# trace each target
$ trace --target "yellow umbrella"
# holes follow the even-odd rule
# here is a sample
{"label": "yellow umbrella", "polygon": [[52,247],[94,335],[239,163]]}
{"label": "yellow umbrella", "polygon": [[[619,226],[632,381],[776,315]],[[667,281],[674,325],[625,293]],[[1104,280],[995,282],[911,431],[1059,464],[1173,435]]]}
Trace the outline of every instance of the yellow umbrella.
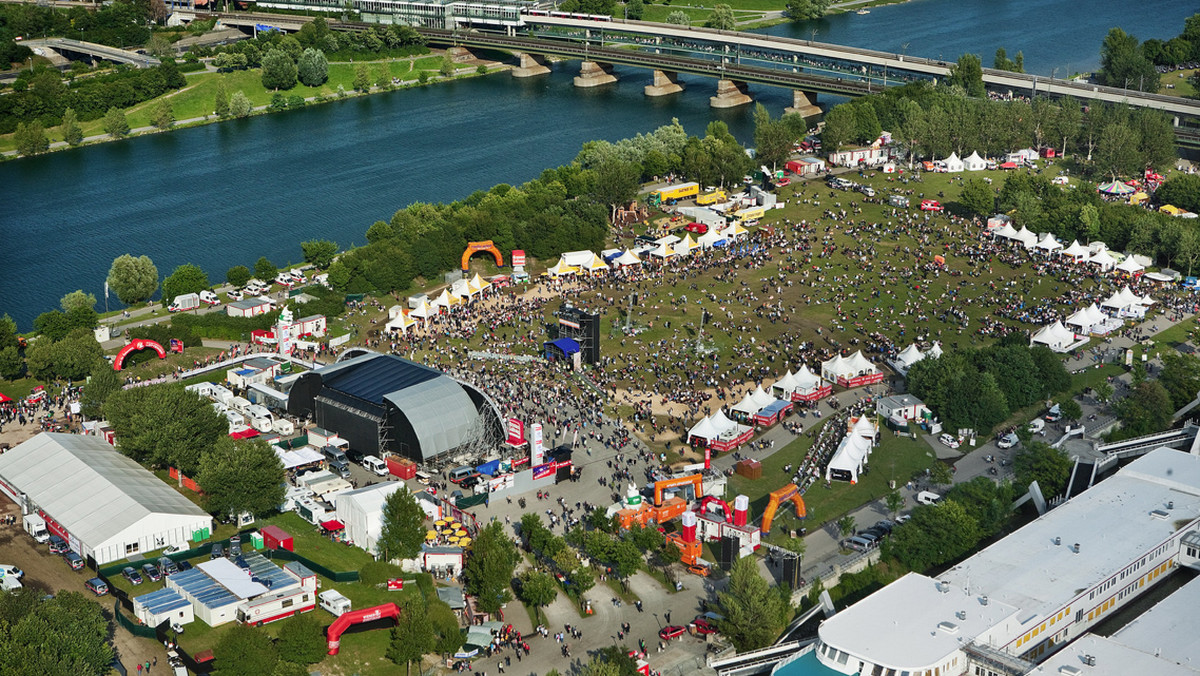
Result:
{"label": "yellow umbrella", "polygon": [[453,535],[446,540],[451,544],[455,544],[459,542],[459,536]]}
{"label": "yellow umbrella", "polygon": [[440,519],[436,521],[435,520],[434,524],[439,527],[441,527],[447,525],[447,521],[444,519]]}
{"label": "yellow umbrella", "polygon": [[467,537],[460,537],[457,544],[462,547],[467,547],[471,542],[471,538]]}
{"label": "yellow umbrella", "polygon": [[455,535],[460,536],[466,536],[468,532],[464,529],[460,529],[455,532]]}
{"label": "yellow umbrella", "polygon": [[435,540],[439,534],[433,530],[429,530],[426,535],[426,540]]}

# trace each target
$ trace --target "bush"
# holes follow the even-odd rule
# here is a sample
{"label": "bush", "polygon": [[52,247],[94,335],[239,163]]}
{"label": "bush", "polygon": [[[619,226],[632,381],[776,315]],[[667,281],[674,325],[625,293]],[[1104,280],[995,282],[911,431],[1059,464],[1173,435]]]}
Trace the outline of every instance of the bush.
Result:
{"label": "bush", "polygon": [[278,318],[279,312],[274,311],[255,317],[231,317],[222,313],[210,313],[201,315],[181,314],[174,317],[171,324],[172,328],[180,333],[187,331],[196,338],[205,338],[242,341],[248,340],[251,330],[269,330]]}
{"label": "bush", "polygon": [[380,561],[365,564],[359,572],[359,580],[363,585],[373,586],[385,584],[388,579],[400,578],[406,575],[400,566]]}

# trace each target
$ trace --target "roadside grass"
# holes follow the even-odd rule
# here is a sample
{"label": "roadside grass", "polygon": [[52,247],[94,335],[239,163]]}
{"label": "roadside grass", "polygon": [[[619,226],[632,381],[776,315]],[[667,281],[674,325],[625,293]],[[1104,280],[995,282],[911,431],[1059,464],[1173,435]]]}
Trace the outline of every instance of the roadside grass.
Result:
{"label": "roadside grass", "polygon": [[[1199,69],[1186,69],[1164,74],[1160,77],[1160,88],[1158,93],[1163,95],[1183,97],[1197,97],[1197,91],[1191,82],[1191,78]],[[1167,84],[1174,85],[1173,88],[1168,88]]]}
{"label": "roadside grass", "polygon": [[1186,342],[1195,338],[1197,330],[1197,320],[1194,318],[1190,318],[1151,336],[1151,340],[1162,350],[1173,350],[1175,344]]}

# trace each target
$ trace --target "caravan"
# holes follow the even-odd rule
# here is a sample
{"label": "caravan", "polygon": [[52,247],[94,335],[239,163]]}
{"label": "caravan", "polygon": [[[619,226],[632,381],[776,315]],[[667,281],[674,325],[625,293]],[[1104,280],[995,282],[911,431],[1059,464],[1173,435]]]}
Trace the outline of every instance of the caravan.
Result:
{"label": "caravan", "polygon": [[270,412],[263,406],[253,404],[246,407],[244,412],[251,426],[258,431],[266,433],[272,431],[272,424],[273,418]]}

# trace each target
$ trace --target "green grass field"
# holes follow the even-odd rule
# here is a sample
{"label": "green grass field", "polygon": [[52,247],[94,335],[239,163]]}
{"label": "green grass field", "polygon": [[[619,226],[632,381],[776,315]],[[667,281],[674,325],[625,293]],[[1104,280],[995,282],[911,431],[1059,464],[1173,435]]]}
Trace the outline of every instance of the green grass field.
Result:
{"label": "green grass field", "polygon": [[[1166,95],[1184,97],[1197,97],[1197,91],[1190,79],[1199,69],[1187,69],[1164,74],[1160,78],[1160,89],[1158,93]],[[1174,85],[1170,88],[1166,85]]]}

